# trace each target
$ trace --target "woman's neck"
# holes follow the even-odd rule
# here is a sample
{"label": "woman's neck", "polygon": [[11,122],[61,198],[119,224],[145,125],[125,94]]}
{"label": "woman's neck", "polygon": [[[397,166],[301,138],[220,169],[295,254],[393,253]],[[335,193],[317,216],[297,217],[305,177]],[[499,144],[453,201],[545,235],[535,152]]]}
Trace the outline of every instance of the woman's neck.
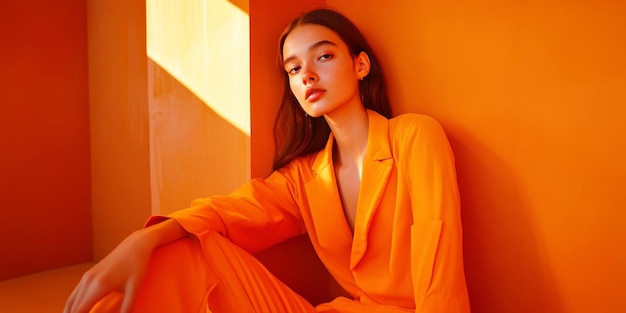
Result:
{"label": "woman's neck", "polygon": [[364,105],[360,104],[356,106],[345,107],[325,116],[327,122],[330,127],[334,137],[335,143],[335,151],[333,159],[338,164],[349,164],[356,165],[360,169],[367,149],[368,129],[368,115]]}

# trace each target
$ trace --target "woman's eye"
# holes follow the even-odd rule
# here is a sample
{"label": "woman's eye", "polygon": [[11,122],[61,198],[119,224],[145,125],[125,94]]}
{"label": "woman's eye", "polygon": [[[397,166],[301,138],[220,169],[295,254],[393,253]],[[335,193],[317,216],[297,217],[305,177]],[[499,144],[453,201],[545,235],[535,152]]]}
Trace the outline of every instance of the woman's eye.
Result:
{"label": "woman's eye", "polygon": [[297,72],[300,68],[299,66],[295,66],[293,67],[292,67],[287,70],[288,74],[293,74],[297,73]]}
{"label": "woman's eye", "polygon": [[324,54],[320,56],[319,59],[320,60],[326,60],[332,58],[332,54]]}

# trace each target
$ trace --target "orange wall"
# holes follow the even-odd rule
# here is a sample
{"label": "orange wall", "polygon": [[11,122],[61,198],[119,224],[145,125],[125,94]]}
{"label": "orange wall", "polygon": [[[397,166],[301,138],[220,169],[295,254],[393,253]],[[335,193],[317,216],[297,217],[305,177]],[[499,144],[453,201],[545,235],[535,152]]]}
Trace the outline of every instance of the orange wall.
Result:
{"label": "orange wall", "polygon": [[89,70],[89,91],[91,134],[94,258],[100,259],[110,252],[120,241],[133,231],[141,227],[151,212],[149,135],[147,74],[145,1],[135,0],[131,1],[121,0],[104,1],[91,0],[87,2]]}
{"label": "orange wall", "polygon": [[626,133],[622,127],[626,106],[626,3],[618,0],[584,1],[451,1],[387,2],[381,6],[365,6],[359,1],[333,1],[327,3],[346,13],[362,28],[377,50],[387,74],[395,113],[422,112],[438,118],[447,130],[456,154],[463,205],[467,278],[474,312],[572,312],[626,312],[626,267],[626,209],[626,164],[623,157],[626,150]]}
{"label": "orange wall", "polygon": [[0,52],[0,191],[0,280],[20,275],[89,260],[91,256],[89,140],[87,78],[86,8],[84,2],[67,0],[62,2],[5,0],[0,3],[0,37],[2,41]]}

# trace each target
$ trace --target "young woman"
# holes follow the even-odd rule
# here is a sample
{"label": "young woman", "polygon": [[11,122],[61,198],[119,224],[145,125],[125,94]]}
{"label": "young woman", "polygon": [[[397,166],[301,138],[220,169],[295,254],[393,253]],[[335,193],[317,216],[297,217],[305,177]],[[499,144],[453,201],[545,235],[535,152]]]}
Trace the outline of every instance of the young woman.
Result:
{"label": "young woman", "polygon": [[[461,217],[453,154],[443,131],[436,121],[424,115],[408,114],[392,118],[381,71],[375,55],[357,28],[343,15],[328,9],[319,9],[306,13],[292,22],[280,38],[279,59],[285,78],[284,93],[275,126],[277,150],[273,173],[267,179],[255,179],[228,196],[216,196],[194,201],[191,207],[165,217],[155,216],[148,221],[149,226],[130,235],[109,255],[87,272],[68,300],[65,312],[87,312],[96,304],[96,311],[117,310],[143,312],[206,312],[208,307],[211,312],[444,312],[466,313],[470,311],[463,266]],[[341,297],[315,308],[269,273],[251,254],[302,233],[307,233],[319,257],[339,284],[351,295],[351,299]]]}

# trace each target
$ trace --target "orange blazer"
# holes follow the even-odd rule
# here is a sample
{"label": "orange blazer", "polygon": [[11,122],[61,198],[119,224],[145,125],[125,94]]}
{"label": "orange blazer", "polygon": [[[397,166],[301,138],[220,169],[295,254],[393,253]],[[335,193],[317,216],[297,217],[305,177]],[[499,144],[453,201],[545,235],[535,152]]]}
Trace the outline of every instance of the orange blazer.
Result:
{"label": "orange blazer", "polygon": [[340,285],[358,301],[364,304],[381,304],[398,307],[400,312],[463,313],[470,312],[463,265],[461,216],[453,153],[444,132],[437,121],[425,115],[406,114],[389,120],[369,110],[368,146],[363,166],[354,233],[350,230],[344,215],[336,183],[332,159],[333,138],[332,133],[324,150],[297,159],[263,179],[255,179],[227,196],[216,196],[194,200],[190,208],[173,213],[170,217],[175,218],[186,230],[202,239],[209,232],[218,231],[246,250],[254,253],[298,234],[308,233],[317,254]]}

